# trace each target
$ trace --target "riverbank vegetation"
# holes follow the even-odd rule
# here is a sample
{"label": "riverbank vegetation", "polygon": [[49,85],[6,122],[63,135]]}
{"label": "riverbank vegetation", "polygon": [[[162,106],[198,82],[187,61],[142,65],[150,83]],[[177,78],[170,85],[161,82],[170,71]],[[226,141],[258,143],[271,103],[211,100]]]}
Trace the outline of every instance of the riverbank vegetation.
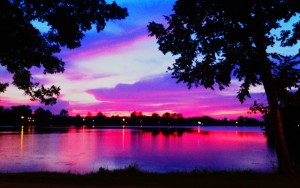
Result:
{"label": "riverbank vegetation", "polygon": [[47,172],[25,173],[8,173],[0,174],[0,185],[19,187],[43,187],[46,185],[49,187],[61,187],[65,186],[72,187],[92,187],[96,186],[109,187],[142,187],[146,186],[151,187],[232,187],[230,188],[239,187],[270,187],[274,188],[281,187],[298,187],[300,183],[300,177],[298,176],[292,178],[288,178],[275,173],[261,173],[245,171],[225,171],[211,172],[204,170],[198,170],[196,169],[190,172],[179,172],[159,173],[147,172],[143,171],[133,164],[124,169],[109,170],[101,167],[98,172],[91,173],[82,175],[78,174]]}
{"label": "riverbank vegetation", "polygon": [[256,119],[241,116],[234,120],[229,120],[226,118],[220,120],[212,118],[207,116],[199,117],[186,118],[181,115],[183,114],[165,112],[165,113],[161,115],[154,113],[150,116],[145,115],[141,112],[132,112],[129,117],[125,116],[118,116],[118,115],[109,117],[105,116],[102,112],[97,113],[94,117],[90,112],[85,116],[75,115],[77,116],[69,116],[68,111],[63,108],[58,115],[54,115],[51,111],[40,108],[33,111],[30,106],[21,105],[23,106],[13,106],[10,108],[5,108],[0,106],[0,125],[16,125],[18,126],[23,125],[52,126],[66,126],[75,125],[79,126],[86,125],[91,126],[95,125],[98,126],[121,125],[119,126],[128,125],[132,126],[155,125],[161,125],[165,126],[178,125],[182,126],[189,125],[187,126],[196,125],[200,126],[205,125],[228,125],[251,126],[255,126],[262,125],[262,123]]}

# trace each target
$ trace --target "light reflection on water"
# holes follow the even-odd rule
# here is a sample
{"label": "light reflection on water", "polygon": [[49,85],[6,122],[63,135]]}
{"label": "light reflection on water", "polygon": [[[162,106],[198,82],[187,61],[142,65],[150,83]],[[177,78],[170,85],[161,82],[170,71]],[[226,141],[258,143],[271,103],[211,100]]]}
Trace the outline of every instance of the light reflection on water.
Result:
{"label": "light reflection on water", "polygon": [[96,171],[101,167],[111,169],[122,168],[134,163],[144,170],[161,172],[174,171],[190,171],[196,168],[212,170],[241,170],[272,171],[276,162],[276,157],[275,152],[270,149],[267,144],[266,138],[260,128],[256,127],[215,127],[161,128],[145,127],[136,129],[132,128],[96,129],[84,127],[78,128],[73,127],[69,128],[53,129],[49,131],[44,131],[38,130],[33,127],[24,127],[14,131],[5,131],[0,132],[0,172],[7,172],[34,171],[53,171],[81,173]]}

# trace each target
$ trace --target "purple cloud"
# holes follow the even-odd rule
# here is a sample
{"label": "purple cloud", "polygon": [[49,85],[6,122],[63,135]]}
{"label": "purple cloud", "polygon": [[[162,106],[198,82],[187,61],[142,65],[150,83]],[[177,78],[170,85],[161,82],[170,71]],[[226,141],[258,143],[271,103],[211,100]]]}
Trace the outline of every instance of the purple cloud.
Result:
{"label": "purple cloud", "polygon": [[253,100],[257,98],[261,98],[261,94],[253,94],[253,99],[247,100],[245,104],[240,104],[236,97],[235,98],[236,93],[232,93],[232,95],[228,95],[228,90],[225,96],[222,91],[213,91],[201,88],[196,88],[189,90],[187,88],[183,83],[176,84],[174,79],[171,78],[170,75],[165,75],[154,78],[138,82],[134,84],[120,84],[111,89],[97,89],[89,90],[88,93],[94,95],[97,100],[102,101],[106,101],[97,106],[103,111],[109,111],[113,109],[116,111],[128,111],[157,112],[169,111],[178,113],[182,113],[186,117],[203,115],[207,115],[215,117],[231,117],[233,118],[242,115],[246,116],[249,108],[253,104]]}

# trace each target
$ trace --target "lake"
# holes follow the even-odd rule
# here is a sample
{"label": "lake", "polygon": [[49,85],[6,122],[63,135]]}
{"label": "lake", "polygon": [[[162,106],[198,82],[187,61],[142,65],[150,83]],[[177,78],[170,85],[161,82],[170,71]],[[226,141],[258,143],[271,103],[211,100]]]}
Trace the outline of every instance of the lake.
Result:
{"label": "lake", "polygon": [[190,171],[194,169],[219,170],[249,170],[266,172],[273,171],[277,164],[276,154],[274,150],[268,146],[266,137],[260,127],[198,127],[139,127],[135,128],[131,127],[97,128],[80,127],[42,129],[34,127],[12,128],[0,128],[0,172],[25,172],[48,171],[80,173],[97,172],[100,166],[109,169],[123,168],[129,165],[136,164],[143,170],[159,172],[178,171]]}

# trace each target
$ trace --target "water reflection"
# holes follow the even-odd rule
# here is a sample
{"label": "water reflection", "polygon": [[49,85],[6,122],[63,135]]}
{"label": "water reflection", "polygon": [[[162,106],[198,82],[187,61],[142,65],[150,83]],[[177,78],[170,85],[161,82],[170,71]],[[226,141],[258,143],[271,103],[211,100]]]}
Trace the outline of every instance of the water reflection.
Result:
{"label": "water reflection", "polygon": [[21,134],[20,141],[20,147],[21,155],[23,155],[23,149],[24,135],[24,127],[22,124],[21,128],[21,132],[20,136]]}
{"label": "water reflection", "polygon": [[234,169],[265,171],[271,171],[273,166],[276,162],[275,153],[269,149],[263,132],[258,128],[221,128],[217,127],[163,128],[144,127],[132,128],[128,127],[112,129],[100,129],[84,127],[73,127],[62,129],[40,130],[33,127],[21,127],[18,132],[14,131],[8,131],[0,133],[0,168],[2,172],[31,171],[69,171],[79,173],[83,173],[93,171],[97,171],[99,167],[103,167],[111,169],[120,168],[135,163],[145,170],[162,172],[178,170],[185,171],[193,170],[195,168],[202,168],[215,170]]}

